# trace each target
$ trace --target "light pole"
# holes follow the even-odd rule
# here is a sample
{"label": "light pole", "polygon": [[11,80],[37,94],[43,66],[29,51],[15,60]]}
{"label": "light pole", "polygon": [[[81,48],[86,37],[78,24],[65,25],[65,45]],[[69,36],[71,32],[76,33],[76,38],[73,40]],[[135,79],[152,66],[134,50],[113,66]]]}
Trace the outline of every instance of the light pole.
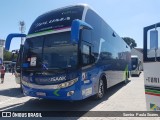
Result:
{"label": "light pole", "polygon": [[[23,37],[21,37],[21,42],[19,54],[20,58],[20,84],[21,92],[23,92],[22,85],[22,64],[23,52],[22,47],[23,49],[23,44],[24,40],[23,42]],[[25,31],[25,22],[24,21],[20,21],[19,24],[20,28],[19,28],[22,35]]]}
{"label": "light pole", "polygon": [[[24,21],[20,21],[19,24],[20,27],[19,28],[22,35],[25,31],[25,22]],[[21,37],[21,46],[23,43],[23,37]]]}

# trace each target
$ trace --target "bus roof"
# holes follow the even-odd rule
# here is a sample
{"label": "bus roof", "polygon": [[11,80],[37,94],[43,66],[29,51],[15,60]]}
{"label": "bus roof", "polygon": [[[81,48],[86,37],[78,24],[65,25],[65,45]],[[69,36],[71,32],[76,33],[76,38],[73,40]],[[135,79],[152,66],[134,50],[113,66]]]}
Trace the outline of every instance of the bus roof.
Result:
{"label": "bus roof", "polygon": [[56,31],[60,29],[67,28],[71,27],[72,22],[74,19],[78,19],[82,20],[84,9],[86,7],[88,7],[89,6],[85,4],[82,4],[78,5],[74,5],[60,8],[53,10],[50,11],[43,14],[38,17],[37,18],[33,23],[30,28],[28,34],[31,35],[29,34],[41,33],[45,31],[45,32],[48,31]]}
{"label": "bus roof", "polygon": [[50,10],[50,11],[43,13],[45,14],[39,15],[41,16],[47,14],[51,12],[54,12],[58,10],[62,10],[68,8],[79,6],[85,7],[89,7],[89,8],[91,7],[87,4],[80,3],[75,5],[70,5],[59,8],[53,9],[55,10]]}

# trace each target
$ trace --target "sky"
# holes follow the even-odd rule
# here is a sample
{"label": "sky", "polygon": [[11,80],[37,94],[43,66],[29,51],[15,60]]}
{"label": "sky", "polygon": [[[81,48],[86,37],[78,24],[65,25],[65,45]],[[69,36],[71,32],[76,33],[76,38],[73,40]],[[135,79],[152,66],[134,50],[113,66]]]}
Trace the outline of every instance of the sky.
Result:
{"label": "sky", "polygon": [[[25,33],[27,34],[29,29],[31,25],[38,16],[48,11],[70,5],[74,5],[79,3],[83,3],[87,4],[97,12],[113,29],[119,36],[124,37],[128,37],[132,38],[136,41],[137,45],[137,47],[142,48],[143,48],[143,28],[150,25],[160,22],[160,0],[0,0],[0,39],[6,39],[8,34],[13,33],[20,33],[19,26],[19,21],[24,21],[26,26],[25,29]],[[13,39],[10,50],[17,49],[19,49],[20,41],[20,39]]]}

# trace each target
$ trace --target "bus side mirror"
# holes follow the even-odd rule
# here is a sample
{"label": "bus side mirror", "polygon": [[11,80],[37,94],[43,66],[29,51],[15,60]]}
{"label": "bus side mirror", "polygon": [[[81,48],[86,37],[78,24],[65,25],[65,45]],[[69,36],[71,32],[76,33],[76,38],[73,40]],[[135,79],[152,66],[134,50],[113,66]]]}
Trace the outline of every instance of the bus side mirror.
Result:
{"label": "bus side mirror", "polygon": [[26,34],[12,33],[14,34],[9,34],[7,37],[5,44],[5,50],[9,50],[10,49],[10,45],[11,41],[14,37],[26,37]]}
{"label": "bus side mirror", "polygon": [[87,29],[92,30],[93,29],[92,26],[85,22],[77,19],[76,19],[72,21],[71,32],[71,43],[76,43],[77,44],[79,40],[79,34],[81,27],[83,29]]}
{"label": "bus side mirror", "polygon": [[153,30],[151,31],[150,32],[150,49],[155,49],[153,50],[158,49],[158,31],[157,30]]}

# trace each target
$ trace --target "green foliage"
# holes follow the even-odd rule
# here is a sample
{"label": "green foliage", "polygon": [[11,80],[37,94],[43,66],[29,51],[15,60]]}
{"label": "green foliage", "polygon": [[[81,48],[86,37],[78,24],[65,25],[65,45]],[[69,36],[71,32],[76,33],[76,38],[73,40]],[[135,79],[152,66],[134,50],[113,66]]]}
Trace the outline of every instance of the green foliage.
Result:
{"label": "green foliage", "polygon": [[134,39],[133,39],[129,37],[122,37],[123,40],[132,48],[137,47],[137,44]]}
{"label": "green foliage", "polygon": [[16,53],[13,58],[13,54],[11,52],[7,51],[4,49],[3,48],[4,60],[5,61],[13,61],[11,60],[15,61],[17,57]]}
{"label": "green foliage", "polygon": [[11,59],[12,53],[8,51],[4,50],[3,49],[4,61],[11,61]]}

